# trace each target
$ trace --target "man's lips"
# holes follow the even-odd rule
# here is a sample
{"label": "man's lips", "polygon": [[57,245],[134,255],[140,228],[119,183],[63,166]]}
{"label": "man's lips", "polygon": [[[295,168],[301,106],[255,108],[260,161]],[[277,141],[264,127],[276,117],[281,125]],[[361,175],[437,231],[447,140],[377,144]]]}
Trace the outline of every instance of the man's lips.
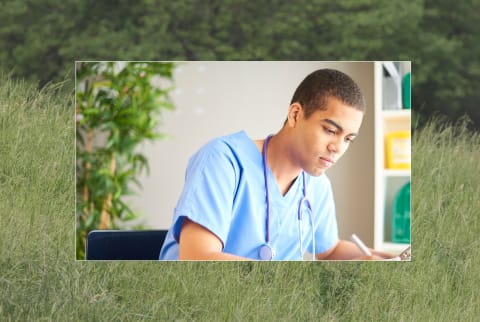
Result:
{"label": "man's lips", "polygon": [[329,166],[333,165],[334,161],[332,159],[324,157],[320,157],[320,161],[322,165],[326,167],[331,167]]}

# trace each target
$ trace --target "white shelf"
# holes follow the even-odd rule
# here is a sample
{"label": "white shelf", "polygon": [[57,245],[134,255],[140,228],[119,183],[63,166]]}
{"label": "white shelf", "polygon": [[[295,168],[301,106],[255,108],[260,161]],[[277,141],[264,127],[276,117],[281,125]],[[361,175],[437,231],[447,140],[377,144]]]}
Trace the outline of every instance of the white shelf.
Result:
{"label": "white shelf", "polygon": [[385,119],[408,119],[409,121],[411,114],[411,110],[409,109],[398,109],[396,110],[382,110],[382,117]]}
{"label": "white shelf", "polygon": [[393,169],[384,169],[383,171],[383,175],[386,177],[410,177],[411,175],[411,170],[407,169],[397,169],[399,170]]}
{"label": "white shelf", "polygon": [[375,154],[374,163],[375,182],[374,215],[374,248],[380,250],[386,251],[394,253],[399,253],[408,247],[408,244],[389,242],[390,228],[389,229],[390,221],[386,216],[389,212],[387,209],[387,195],[391,203],[392,190],[403,184],[404,180],[411,180],[411,169],[385,169],[385,134],[394,131],[400,131],[411,130],[411,109],[383,109],[383,92],[382,85],[383,69],[382,62],[374,62],[374,119],[375,139],[374,146]]}

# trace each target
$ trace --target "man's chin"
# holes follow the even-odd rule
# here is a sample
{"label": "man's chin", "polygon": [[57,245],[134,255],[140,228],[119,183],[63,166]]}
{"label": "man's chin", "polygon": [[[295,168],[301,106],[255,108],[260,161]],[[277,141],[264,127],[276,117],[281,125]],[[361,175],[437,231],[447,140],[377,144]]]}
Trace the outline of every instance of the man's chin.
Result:
{"label": "man's chin", "polygon": [[328,169],[320,168],[316,168],[311,171],[304,170],[306,171],[304,172],[306,172],[311,176],[317,177],[323,175],[326,171]]}

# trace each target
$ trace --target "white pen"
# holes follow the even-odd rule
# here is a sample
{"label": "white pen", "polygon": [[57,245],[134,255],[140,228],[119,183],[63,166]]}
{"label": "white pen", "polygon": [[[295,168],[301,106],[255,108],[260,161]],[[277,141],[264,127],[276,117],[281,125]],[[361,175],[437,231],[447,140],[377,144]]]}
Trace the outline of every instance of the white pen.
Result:
{"label": "white pen", "polygon": [[372,256],[372,254],[370,251],[362,241],[354,234],[352,234],[351,237],[351,239],[358,247],[363,253],[364,255],[368,256]]}

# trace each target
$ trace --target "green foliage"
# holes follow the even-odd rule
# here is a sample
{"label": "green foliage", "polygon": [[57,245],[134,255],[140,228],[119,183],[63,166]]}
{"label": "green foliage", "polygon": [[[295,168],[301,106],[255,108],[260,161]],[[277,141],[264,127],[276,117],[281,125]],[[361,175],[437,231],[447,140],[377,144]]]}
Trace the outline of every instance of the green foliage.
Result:
{"label": "green foliage", "polygon": [[2,321],[144,321],[198,320],[203,321],[429,321],[477,321],[480,314],[480,252],[480,217],[478,213],[480,158],[480,136],[469,133],[465,124],[451,125],[442,120],[431,123],[415,133],[413,140],[412,214],[413,262],[267,262],[86,262],[74,260],[73,226],[75,186],[74,149],[74,112],[71,107],[74,95],[64,95],[53,86],[38,91],[33,85],[0,76],[0,314]]}
{"label": "green foliage", "polygon": [[417,110],[419,124],[423,124],[434,111],[455,120],[467,113],[476,127],[480,128],[479,89],[480,75],[480,52],[478,15],[480,4],[478,0],[468,0],[459,2],[422,0],[395,2],[384,0],[342,0],[338,1],[316,0],[285,1],[273,0],[256,3],[243,0],[162,2],[150,0],[139,0],[132,6],[129,1],[118,1],[113,4],[105,2],[70,0],[48,0],[36,1],[18,0],[4,3],[0,12],[0,66],[18,76],[32,78],[42,84],[63,79],[66,75],[73,76],[73,61],[78,60],[336,60],[413,60],[412,92],[413,96],[413,109]]}
{"label": "green foliage", "polygon": [[85,236],[93,229],[110,229],[118,227],[117,220],[126,221],[136,218],[136,214],[124,201],[125,196],[133,194],[131,184],[139,184],[137,177],[144,170],[148,170],[147,158],[138,151],[138,145],[147,140],[155,140],[165,137],[158,130],[158,119],[161,115],[162,110],[172,110],[173,106],[168,99],[168,94],[171,88],[163,88],[158,84],[161,79],[171,81],[172,77],[173,63],[148,62],[78,62],[76,66],[76,79],[77,89],[76,93],[77,147],[77,245],[78,259],[84,258]]}
{"label": "green foliage", "polygon": [[424,12],[420,27],[423,32],[418,38],[419,51],[423,52],[414,65],[412,90],[416,105],[424,115],[430,115],[434,112],[448,116],[452,120],[457,120],[466,114],[471,118],[476,128],[480,130],[480,110],[477,105],[480,98],[479,86],[480,82],[480,45],[478,41],[478,34],[480,34],[480,27],[478,23],[478,12],[480,12],[480,2],[476,0],[454,2],[442,0],[443,1],[426,1]]}

